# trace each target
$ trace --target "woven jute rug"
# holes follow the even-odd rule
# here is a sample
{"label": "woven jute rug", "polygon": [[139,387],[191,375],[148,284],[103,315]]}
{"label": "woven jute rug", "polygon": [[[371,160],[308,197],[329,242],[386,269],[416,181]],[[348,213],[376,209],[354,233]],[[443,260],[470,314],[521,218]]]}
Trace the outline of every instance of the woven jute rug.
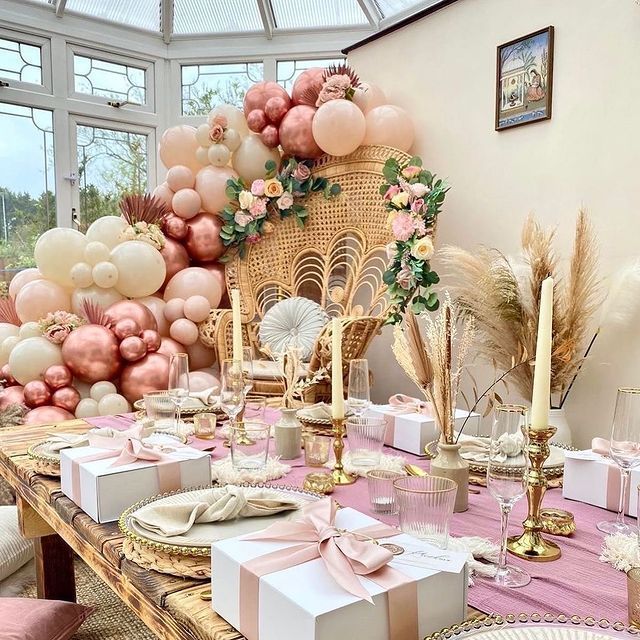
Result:
{"label": "woven jute rug", "polygon": [[[94,611],[84,623],[77,633],[73,636],[74,640],[129,640],[134,638],[138,640],[157,640],[157,636],[150,631],[127,607],[108,586],[104,584],[88,566],[80,560],[76,558],[75,567],[77,601],[82,604],[94,606]],[[20,593],[21,597],[36,597],[36,589],[35,584],[30,584]]]}

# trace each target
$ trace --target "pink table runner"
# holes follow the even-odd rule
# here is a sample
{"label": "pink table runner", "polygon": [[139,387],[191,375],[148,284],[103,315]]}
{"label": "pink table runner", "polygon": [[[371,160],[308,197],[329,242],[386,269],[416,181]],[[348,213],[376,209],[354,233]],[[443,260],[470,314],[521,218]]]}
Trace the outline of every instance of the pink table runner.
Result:
{"label": "pink table runner", "polygon": [[[468,592],[469,605],[487,613],[544,613],[586,616],[624,622],[628,621],[627,610],[626,579],[625,574],[598,560],[603,540],[602,534],[596,529],[596,522],[615,515],[594,506],[563,499],[560,489],[552,489],[545,496],[545,505],[566,509],[575,515],[577,531],[571,538],[550,536],[562,547],[562,557],[553,563],[537,563],[522,561],[509,555],[508,561],[525,569],[533,577],[530,585],[516,589],[501,589],[480,578]],[[451,533],[456,536],[472,535],[485,537],[499,541],[499,511],[497,503],[484,488],[480,488],[480,494],[469,494],[469,511],[453,516]],[[337,487],[333,495],[340,504],[350,506],[392,525],[397,525],[397,516],[380,516],[369,509],[367,482],[361,477],[353,485]],[[313,470],[304,466],[304,457],[285,462],[293,468],[288,475],[271,483],[301,487],[305,475]],[[129,415],[88,419],[91,424],[123,429],[133,420]],[[510,535],[519,533],[526,511],[526,500],[522,499],[515,507],[511,518]],[[190,446],[202,449],[218,445],[212,456],[215,460],[228,454],[221,441],[191,439]],[[405,456],[409,462],[428,470],[428,462],[410,454],[386,448],[387,451]],[[276,411],[268,410],[272,421],[277,415]]]}

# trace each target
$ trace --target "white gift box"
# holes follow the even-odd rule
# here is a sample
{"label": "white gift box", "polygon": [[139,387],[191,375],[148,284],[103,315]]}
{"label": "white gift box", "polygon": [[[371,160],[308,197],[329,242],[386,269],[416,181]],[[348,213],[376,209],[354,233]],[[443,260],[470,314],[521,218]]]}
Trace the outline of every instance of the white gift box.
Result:
{"label": "white gift box", "polygon": [[[87,461],[81,460],[108,453],[107,450],[94,447],[63,448],[60,453],[61,489],[64,494],[75,502],[92,518],[98,523],[115,522],[126,508],[141,500],[161,493],[168,490],[161,485],[157,461],[136,460],[132,463],[119,466],[112,466],[119,452],[113,451],[113,457]],[[188,447],[180,447],[163,455],[175,459],[179,467],[180,486],[171,487],[170,490],[211,484],[210,454]],[[80,496],[74,495],[74,474],[78,474],[76,485],[79,490]]]}
{"label": "white gift box", "polygon": [[[404,410],[400,410],[389,405],[373,405],[369,411],[369,415],[384,417],[387,427],[385,442],[388,446],[417,455],[423,455],[425,445],[440,438],[440,432],[433,417],[421,413]],[[479,436],[480,424],[480,414],[472,413],[465,426],[464,433],[471,436]],[[456,409],[455,416],[455,429],[459,430],[469,414],[467,411]]]}
{"label": "white gift box", "polygon": [[[258,617],[259,639],[248,635],[249,640],[334,640],[338,638],[377,640],[391,640],[388,629],[389,614],[386,589],[363,577],[358,578],[373,599],[374,605],[351,594],[338,585],[328,572],[323,560],[318,558],[259,578]],[[467,585],[466,554],[443,551],[405,534],[398,534],[383,541],[418,548],[447,568],[447,571],[404,564],[394,558],[388,565],[417,581],[418,638],[465,619],[467,610]],[[271,552],[300,544],[296,542],[248,540],[237,537],[214,543],[212,547],[212,606],[217,613],[246,636],[247,630],[241,628],[241,610],[240,573],[242,564]],[[379,522],[351,508],[343,508],[336,513],[335,527],[353,531]]]}
{"label": "white gift box", "polygon": [[[583,451],[566,451],[563,481],[563,497],[589,504],[613,511],[618,511],[621,480],[621,473],[619,467],[611,460],[589,450]],[[625,513],[636,518],[638,507],[638,493],[637,488],[640,483],[640,469],[632,470],[625,501]]]}

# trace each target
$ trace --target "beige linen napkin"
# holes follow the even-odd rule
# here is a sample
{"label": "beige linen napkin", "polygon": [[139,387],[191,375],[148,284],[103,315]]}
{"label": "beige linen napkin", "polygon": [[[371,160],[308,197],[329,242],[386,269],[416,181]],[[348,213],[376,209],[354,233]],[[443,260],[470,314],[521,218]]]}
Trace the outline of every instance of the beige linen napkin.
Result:
{"label": "beige linen napkin", "polygon": [[[489,459],[491,438],[478,438],[470,436],[461,435],[459,441],[461,445],[460,452],[461,456],[468,460],[480,462],[487,462]],[[524,446],[524,437],[520,434],[502,434],[499,438],[497,443],[498,449],[495,455],[495,461],[501,463],[507,463],[507,458],[521,458]],[[519,464],[522,462],[514,460],[508,464]]]}
{"label": "beige linen napkin", "polygon": [[87,432],[83,434],[67,433],[48,433],[49,441],[46,447],[47,451],[52,453],[56,453],[64,449],[85,446],[89,444]]}
{"label": "beige linen napkin", "polygon": [[217,386],[213,386],[208,388],[201,391],[191,391],[189,395],[190,398],[195,399],[201,401],[205,405],[211,405],[211,396],[218,391],[219,387]]}
{"label": "beige linen napkin", "polygon": [[245,488],[230,485],[219,489],[212,489],[202,501],[177,504],[151,504],[141,508],[131,516],[131,520],[144,529],[154,533],[169,537],[185,534],[195,524],[211,523],[235,519],[262,516],[269,516],[285,511],[299,509],[299,502],[294,499],[283,498],[282,494],[273,490]]}
{"label": "beige linen napkin", "polygon": [[313,405],[300,409],[299,413],[304,416],[313,419],[331,419],[332,416],[331,405],[327,404],[323,402],[320,402]]}

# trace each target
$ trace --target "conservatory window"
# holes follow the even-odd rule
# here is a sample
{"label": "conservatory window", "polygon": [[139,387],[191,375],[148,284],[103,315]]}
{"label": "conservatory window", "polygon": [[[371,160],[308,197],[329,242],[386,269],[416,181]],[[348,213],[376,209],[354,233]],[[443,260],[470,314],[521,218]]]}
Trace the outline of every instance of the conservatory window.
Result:
{"label": "conservatory window", "polygon": [[43,84],[42,53],[42,48],[38,45],[8,38],[0,33],[0,77],[19,82],[41,85]]}
{"label": "conservatory window", "polygon": [[337,65],[345,62],[345,58],[333,58],[329,59],[297,60],[279,60],[277,63],[277,82],[280,84],[290,93],[296,78],[304,71],[310,68],[317,67],[327,67],[331,65]]}

